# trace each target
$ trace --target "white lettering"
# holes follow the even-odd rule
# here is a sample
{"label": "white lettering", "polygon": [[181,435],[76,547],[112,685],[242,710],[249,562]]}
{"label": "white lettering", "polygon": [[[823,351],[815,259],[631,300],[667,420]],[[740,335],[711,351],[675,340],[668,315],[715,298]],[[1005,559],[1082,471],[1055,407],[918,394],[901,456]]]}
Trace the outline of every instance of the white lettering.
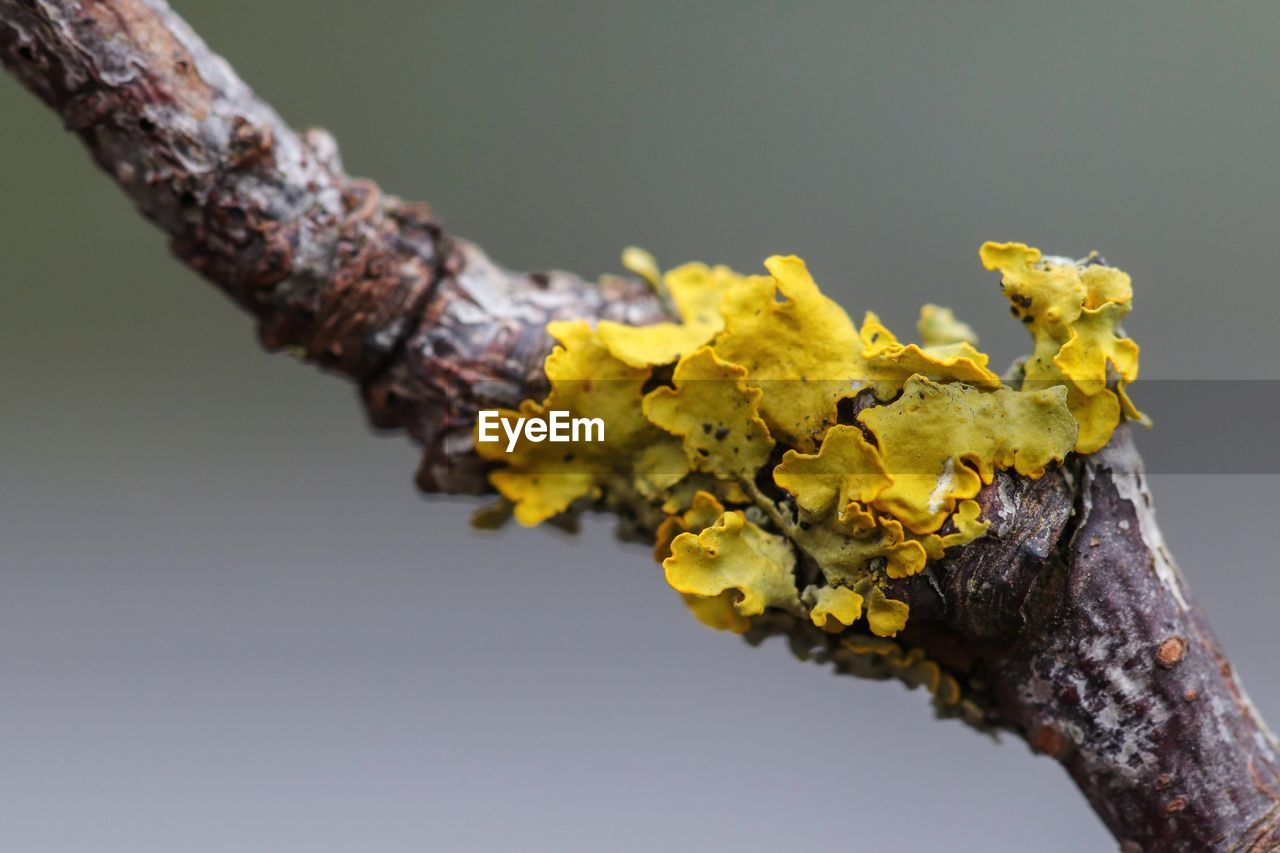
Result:
{"label": "white lettering", "polygon": [[549,426],[550,424],[550,441],[555,442],[565,442],[569,441],[568,430],[570,420],[568,412],[563,410],[552,410],[550,413]]}
{"label": "white lettering", "polygon": [[525,418],[517,418],[513,428],[507,419],[502,419],[503,428],[506,433],[508,438],[507,453],[513,453],[518,443],[522,425],[524,424]]}
{"label": "white lettering", "polygon": [[500,421],[499,413],[494,410],[483,410],[479,413],[478,430],[477,440],[480,442],[489,443],[500,441],[497,433],[493,431],[497,429],[497,421]]}
{"label": "white lettering", "polygon": [[567,410],[550,410],[545,417],[503,417],[499,410],[481,410],[478,414],[477,442],[500,443],[505,433],[506,453],[514,453],[522,439],[534,443],[549,441],[556,443],[581,442],[604,442],[605,426],[602,418],[574,418]]}
{"label": "white lettering", "polygon": [[[575,418],[572,422],[572,441],[604,442],[604,421],[600,418]],[[584,437],[579,439],[579,427],[583,429]],[[591,437],[593,428],[595,429],[595,438]]]}

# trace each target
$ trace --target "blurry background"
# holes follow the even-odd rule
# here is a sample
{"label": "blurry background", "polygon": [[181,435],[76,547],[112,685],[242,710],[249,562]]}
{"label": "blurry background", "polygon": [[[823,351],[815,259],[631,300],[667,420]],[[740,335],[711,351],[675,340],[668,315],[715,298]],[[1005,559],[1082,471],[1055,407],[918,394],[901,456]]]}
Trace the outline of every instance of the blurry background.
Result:
{"label": "blurry background", "polygon": [[[616,546],[603,519],[574,539],[547,530],[469,531],[470,502],[417,498],[411,484],[416,452],[403,440],[370,438],[349,386],[257,348],[247,318],[169,256],[162,240],[35,100],[3,76],[0,94],[0,849],[38,851],[780,850],[811,844],[879,849],[1108,850],[1114,846],[1062,771],[1015,740],[996,745],[954,722],[933,723],[926,697],[897,685],[856,682],[792,660],[779,643],[755,650],[694,623],[642,548]],[[1273,476],[1224,476],[1196,463],[1220,426],[1175,380],[1280,378],[1276,263],[1280,125],[1280,6],[1254,5],[697,2],[177,0],[179,12],[295,125],[323,124],[339,138],[348,168],[403,196],[432,200],[448,224],[512,267],[605,272],[628,242],[647,246],[667,265],[695,257],[753,271],[767,253],[798,252],[855,316],[872,307],[905,336],[922,301],[949,303],[978,328],[1001,366],[1028,345],[975,252],[984,239],[1021,239],[1058,255],[1100,250],[1135,277],[1138,307],[1127,328],[1143,347],[1143,380],[1134,394],[1162,423],[1141,441],[1161,454],[1154,486],[1167,537],[1262,711],[1280,720],[1280,580],[1274,564]],[[1274,385],[1256,382],[1241,435],[1274,442]]]}

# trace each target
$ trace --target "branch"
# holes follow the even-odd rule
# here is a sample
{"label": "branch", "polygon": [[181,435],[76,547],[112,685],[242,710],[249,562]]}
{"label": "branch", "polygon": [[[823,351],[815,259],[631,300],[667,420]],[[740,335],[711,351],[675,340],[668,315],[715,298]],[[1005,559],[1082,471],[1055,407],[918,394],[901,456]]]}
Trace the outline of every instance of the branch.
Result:
{"label": "branch", "polygon": [[255,316],[266,348],[299,350],[310,361],[360,382],[371,419],[380,428],[404,428],[426,448],[420,481],[426,490],[483,491],[483,473],[470,454],[470,413],[483,406],[514,406],[538,386],[548,343],[543,328],[551,319],[585,317],[649,323],[661,316],[661,303],[645,285],[616,278],[592,285],[566,273],[524,275],[504,270],[467,242],[447,237],[428,206],[384,195],[375,183],[345,175],[334,140],[320,129],[297,135],[160,0],[0,0],[0,56],[8,69],[57,113],[146,216],[170,236],[175,254]]}
{"label": "branch", "polygon": [[[447,235],[426,205],[405,202],[343,172],[334,141],[321,130],[296,135],[160,0],[0,0],[0,58],[12,73],[60,115],[145,215],[169,235],[176,254],[255,316],[267,348],[296,350],[314,363],[356,380],[374,425],[405,430],[425,448],[419,482],[425,490],[483,491],[485,471],[471,452],[471,422],[478,408],[508,406],[541,394],[549,319],[586,317],[648,324],[664,315],[660,300],[641,283],[617,278],[591,285],[567,273],[519,274],[503,270],[473,245]],[[902,641],[932,658],[961,685],[981,724],[1006,728],[1063,764],[1126,850],[1259,850],[1280,847],[1280,750],[1248,701],[1162,542],[1135,448],[1123,427],[1108,447],[1035,481],[1003,473],[979,495],[991,531],[898,585],[893,595],[909,603],[913,615]],[[784,633],[799,653],[857,669],[831,636],[779,613],[752,625],[754,634]]]}

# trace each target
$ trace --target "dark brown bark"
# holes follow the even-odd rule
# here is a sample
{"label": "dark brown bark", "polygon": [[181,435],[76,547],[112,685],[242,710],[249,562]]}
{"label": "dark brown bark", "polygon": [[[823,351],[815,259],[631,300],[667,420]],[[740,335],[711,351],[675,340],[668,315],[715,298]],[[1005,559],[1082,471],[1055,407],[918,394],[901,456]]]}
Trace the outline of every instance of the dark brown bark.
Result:
{"label": "dark brown bark", "polygon": [[932,656],[950,663],[953,671],[991,686],[986,706],[990,722],[1019,732],[1033,748],[1061,762],[1126,850],[1269,850],[1280,847],[1280,747],[1249,701],[1162,540],[1138,456],[1127,428],[1121,427],[1107,447],[1033,483],[1003,476],[983,492],[984,514],[994,522],[991,533],[904,585],[918,642]]}
{"label": "dark brown bark", "polygon": [[654,321],[663,308],[648,286],[619,278],[592,285],[566,273],[523,275],[503,270],[466,241],[446,237],[429,207],[383,194],[375,183],[346,176],[333,139],[322,130],[296,134],[160,0],[1,0],[0,5],[0,58],[12,73],[60,115],[146,216],[170,236],[175,253],[258,319],[261,340],[269,349],[296,348],[320,366],[359,381],[374,424],[407,429],[426,449],[420,480],[428,490],[482,491],[485,481],[470,452],[468,415],[481,405],[514,405],[536,386],[548,344],[542,327],[552,318],[601,317],[633,322]]}
{"label": "dark brown bark", "polygon": [[[425,448],[419,483],[430,491],[483,491],[485,473],[470,451],[470,424],[478,407],[507,406],[539,393],[548,319],[601,316],[639,324],[662,316],[662,304],[643,284],[619,278],[592,285],[566,273],[524,275],[503,270],[469,243],[447,236],[427,205],[404,202],[344,173],[333,140],[320,130],[297,135],[159,0],[0,0],[0,58],[13,74],[57,112],[147,216],[169,235],[177,254],[256,316],[266,347],[299,349],[313,362],[358,381],[373,424],[406,430]],[[1002,474],[980,495],[991,533],[899,586],[913,613],[904,641],[919,646],[982,698],[985,722],[1012,730],[1063,764],[1126,850],[1265,850],[1280,847],[1280,761],[1275,740],[1254,712],[1159,537],[1137,454],[1123,429],[1109,448],[1035,481]]]}
{"label": "dark brown bark", "polygon": [[1280,759],[1275,740],[1253,708],[1162,540],[1138,457],[1127,431],[1120,431],[1105,450],[1079,461],[1076,513],[1060,546],[1061,580],[1054,590],[1052,607],[1026,629],[1015,645],[1002,651],[991,672],[1001,709],[1034,746],[1062,762],[1119,840],[1136,849],[1198,849],[1234,845],[1245,850],[1280,847]]}

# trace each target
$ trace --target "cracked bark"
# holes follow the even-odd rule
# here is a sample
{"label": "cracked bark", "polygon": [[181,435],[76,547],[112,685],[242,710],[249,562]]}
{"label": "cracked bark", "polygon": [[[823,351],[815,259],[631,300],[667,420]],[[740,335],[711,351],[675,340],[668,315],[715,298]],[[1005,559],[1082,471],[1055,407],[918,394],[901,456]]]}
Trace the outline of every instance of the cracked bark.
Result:
{"label": "cracked bark", "polygon": [[[424,448],[418,482],[427,491],[482,492],[485,471],[470,452],[470,420],[481,407],[511,406],[541,392],[541,361],[550,344],[542,330],[549,319],[583,317],[646,323],[662,317],[663,306],[643,284],[620,278],[589,284],[568,273],[522,274],[504,270],[473,245],[446,233],[429,207],[383,194],[375,184],[345,175],[333,140],[323,131],[293,132],[160,0],[0,0],[0,59],[17,78],[61,116],[146,216],[170,236],[175,253],[253,315],[267,348],[296,350],[324,369],[355,379],[373,425],[404,430]],[[903,642],[918,645],[968,685],[986,684],[986,723],[1008,729],[1062,763],[1125,850],[1280,850],[1280,749],[1251,705],[1161,540],[1135,448],[1123,428],[1109,447],[1034,482],[1002,474],[980,496],[992,533],[898,585],[913,614]]]}

